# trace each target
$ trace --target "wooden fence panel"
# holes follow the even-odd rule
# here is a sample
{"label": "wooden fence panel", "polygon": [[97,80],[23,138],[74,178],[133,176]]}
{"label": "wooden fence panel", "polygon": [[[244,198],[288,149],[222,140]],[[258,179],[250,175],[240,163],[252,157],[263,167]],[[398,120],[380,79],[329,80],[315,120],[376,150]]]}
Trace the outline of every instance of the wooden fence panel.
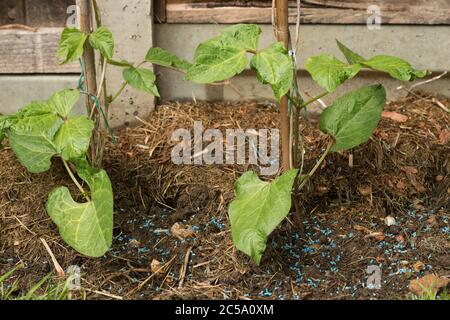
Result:
{"label": "wooden fence panel", "polygon": [[35,32],[31,31],[10,29],[11,30],[0,30],[0,74],[24,74],[67,73],[79,73],[80,69],[78,63],[60,66],[56,64],[56,52],[62,28],[40,28]]}
{"label": "wooden fence panel", "polygon": [[[369,16],[368,7],[374,4],[378,5],[381,11],[382,24],[410,24],[433,25],[450,25],[450,0],[380,0],[376,1],[370,0],[302,0],[301,23],[322,24],[366,24]],[[209,1],[193,0],[189,1],[183,0],[167,0],[166,13],[166,22],[173,23],[271,23],[271,0],[261,1],[248,1],[244,0],[232,1],[223,1],[219,0]],[[290,1],[290,22],[294,23],[296,19],[296,1]]]}
{"label": "wooden fence panel", "polygon": [[17,24],[27,25],[31,27],[63,27],[68,16],[67,11],[68,7],[75,4],[75,0],[0,0],[0,25]]}
{"label": "wooden fence panel", "polygon": [[[56,64],[55,56],[62,28],[65,26],[68,15],[67,11],[68,7],[75,4],[75,0],[0,0],[0,74],[35,74],[58,73],[79,73],[79,67],[77,63],[61,66]],[[24,25],[30,28],[24,28],[17,25]]]}
{"label": "wooden fence panel", "polygon": [[66,23],[68,17],[67,10],[68,7],[75,4],[75,0],[54,0],[49,2],[40,0],[25,0],[26,24],[35,27],[63,27]]}
{"label": "wooden fence panel", "polygon": [[0,0],[0,25],[15,24],[25,24],[25,9],[24,0]]}

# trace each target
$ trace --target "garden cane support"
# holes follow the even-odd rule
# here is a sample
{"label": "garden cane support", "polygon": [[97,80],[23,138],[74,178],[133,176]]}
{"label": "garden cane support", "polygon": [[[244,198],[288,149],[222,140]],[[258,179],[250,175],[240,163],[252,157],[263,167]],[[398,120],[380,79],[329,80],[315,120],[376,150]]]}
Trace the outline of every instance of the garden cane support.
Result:
{"label": "garden cane support", "polygon": [[[291,158],[292,160],[290,141],[289,117],[288,102],[288,96],[284,95],[281,99],[279,104],[280,110],[280,122],[281,138],[282,150],[281,152],[282,156],[281,158],[283,171],[286,171],[292,168]],[[282,42],[287,50],[289,48],[289,35],[288,12],[288,0],[276,0],[276,30],[278,41]]]}
{"label": "garden cane support", "polygon": [[[92,110],[96,107],[91,97],[96,96],[97,90],[96,70],[95,61],[95,55],[94,50],[88,40],[84,44],[84,52],[82,57],[83,65],[83,72],[85,80],[86,92],[87,92],[86,101],[87,113],[88,115],[93,114],[95,126],[98,130],[99,120],[98,113]],[[90,0],[77,0],[76,3],[79,9],[80,14],[79,19],[80,31],[81,31],[87,34],[91,33],[92,29],[92,5]],[[97,143],[97,135],[94,134],[88,155],[91,161],[95,161],[96,157]]]}

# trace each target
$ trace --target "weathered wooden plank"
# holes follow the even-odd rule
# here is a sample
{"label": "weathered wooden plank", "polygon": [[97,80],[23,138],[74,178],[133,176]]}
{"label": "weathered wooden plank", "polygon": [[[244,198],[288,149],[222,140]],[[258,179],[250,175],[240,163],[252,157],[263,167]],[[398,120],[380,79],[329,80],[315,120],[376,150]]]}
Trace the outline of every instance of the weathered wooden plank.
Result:
{"label": "weathered wooden plank", "polygon": [[450,6],[450,0],[380,0],[376,1],[370,0],[301,0],[302,4],[308,6],[315,6],[350,9],[365,10],[371,5],[375,5],[379,6],[381,10],[397,11],[408,10],[412,7],[419,7],[428,9],[449,8]]}
{"label": "weathered wooden plank", "polygon": [[60,66],[56,64],[55,56],[62,28],[42,28],[34,32],[22,30],[0,30],[0,74],[29,74],[52,73],[79,73],[79,67],[77,63]]}
{"label": "weathered wooden plank", "polygon": [[155,1],[154,4],[154,15],[155,21],[159,23],[163,23],[166,22],[166,11],[167,1],[165,0],[161,0],[159,1]]}
{"label": "weathered wooden plank", "polygon": [[[376,5],[385,10],[396,10],[407,9],[411,6],[430,7],[440,8],[443,7],[448,7],[450,4],[450,0],[379,0],[375,1],[371,0],[301,0],[302,7],[323,7],[340,8],[366,10],[371,5]],[[205,4],[209,7],[224,6],[228,7],[239,6],[270,7],[272,4],[272,0],[164,0],[169,4]],[[295,0],[289,0],[289,6],[294,7],[297,5]]]}
{"label": "weathered wooden plank", "polygon": [[0,25],[15,24],[25,24],[25,13],[24,0],[0,0]]}
{"label": "weathered wooden plank", "polygon": [[50,1],[34,0],[25,0],[26,24],[33,27],[61,27],[65,26],[67,17],[68,19],[67,8],[70,6],[75,4],[75,0],[54,0]]}
{"label": "weathered wooden plank", "polygon": [[189,4],[168,4],[166,14],[168,24],[169,23],[246,23],[259,23],[257,22],[266,23],[271,21],[270,16],[267,16],[268,11],[264,8],[250,7],[252,8],[230,7],[220,7],[214,8],[198,7],[194,7]]}
{"label": "weathered wooden plank", "polygon": [[203,0],[166,0],[167,4],[196,3],[208,2],[213,3],[225,3],[229,6],[233,6],[237,4],[257,3],[260,2],[272,2],[272,0],[262,0],[257,1],[253,0],[211,0],[207,1]]}
{"label": "weathered wooden plank", "polygon": [[[272,15],[270,7],[238,7],[234,6],[230,7],[222,6],[211,7],[206,3],[197,3],[193,4],[167,4],[167,23],[226,23],[271,23]],[[406,8],[400,3],[395,11],[393,6],[388,10],[381,10],[382,24],[412,24],[435,25],[450,25],[450,6],[445,6],[445,4],[440,7],[431,6],[424,3],[420,6],[409,6]],[[367,6],[364,10],[360,9],[326,7],[304,7],[301,12],[301,22],[315,24],[366,24],[369,16],[367,12]],[[295,23],[297,16],[297,10],[294,8],[290,8],[290,22]],[[351,2],[347,2],[347,5],[352,6]]]}

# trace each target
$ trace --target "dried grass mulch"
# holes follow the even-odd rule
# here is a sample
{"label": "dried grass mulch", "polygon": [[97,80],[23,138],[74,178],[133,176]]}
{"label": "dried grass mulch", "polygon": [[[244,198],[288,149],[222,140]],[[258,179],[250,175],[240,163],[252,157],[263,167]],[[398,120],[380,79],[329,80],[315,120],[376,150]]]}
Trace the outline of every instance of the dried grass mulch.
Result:
{"label": "dried grass mulch", "polygon": [[[170,156],[174,143],[170,139],[174,128],[192,128],[194,120],[202,120],[204,127],[225,130],[229,128],[277,128],[277,111],[274,106],[251,103],[187,104],[173,103],[160,106],[150,119],[141,119],[142,126],[119,132],[119,144],[107,146],[105,166],[111,177],[115,193],[115,226],[113,247],[103,259],[90,259],[79,255],[64,244],[43,208],[48,194],[57,185],[71,185],[58,161],[47,174],[32,175],[19,165],[9,148],[0,151],[0,273],[21,262],[25,267],[19,274],[24,285],[54,270],[52,262],[40,239],[45,238],[63,269],[75,264],[82,267],[82,284],[91,298],[160,299],[347,299],[392,298],[404,296],[410,279],[432,272],[448,276],[450,243],[448,230],[450,179],[450,116],[434,104],[430,96],[411,97],[389,104],[386,109],[409,117],[403,123],[384,118],[371,141],[350,153],[331,155],[304,194],[302,202],[303,218],[292,215],[269,239],[267,252],[259,268],[233,247],[226,208],[233,197],[233,184],[241,173],[254,168],[250,166],[178,166],[171,163]],[[326,137],[317,130],[302,123],[307,151],[306,166],[310,168],[326,143]],[[365,286],[367,265],[379,265],[382,271],[383,290],[369,291]],[[194,234],[183,241],[173,236],[171,229],[175,223]],[[387,228],[382,220],[388,215],[395,216],[398,226]],[[305,223],[308,239],[300,239],[297,223]],[[413,266],[420,260],[425,268],[416,271]]]}

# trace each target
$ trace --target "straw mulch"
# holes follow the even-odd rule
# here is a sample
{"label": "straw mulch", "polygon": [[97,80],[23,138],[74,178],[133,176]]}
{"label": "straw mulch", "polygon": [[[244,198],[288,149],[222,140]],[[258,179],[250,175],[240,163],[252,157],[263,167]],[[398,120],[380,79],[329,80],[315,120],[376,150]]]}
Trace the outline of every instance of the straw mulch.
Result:
{"label": "straw mulch", "polygon": [[[235,128],[274,128],[278,127],[277,107],[253,102],[237,103],[173,103],[160,105],[150,119],[138,119],[140,126],[118,132],[118,143],[107,145],[105,167],[112,179],[115,195],[115,226],[113,247],[103,259],[90,259],[79,255],[63,243],[43,208],[49,192],[58,185],[71,185],[57,159],[49,173],[32,175],[19,165],[8,147],[0,151],[0,274],[20,262],[25,267],[18,273],[24,285],[54,270],[54,265],[40,238],[45,239],[56,259],[63,268],[73,265],[82,266],[82,284],[89,297],[104,299],[244,299],[257,298],[270,299],[367,298],[372,294],[379,298],[391,298],[406,294],[408,279],[402,274],[390,276],[389,264],[420,260],[433,269],[423,271],[445,272],[448,255],[448,221],[450,182],[449,114],[442,110],[431,97],[412,95],[405,99],[388,105],[385,109],[408,117],[404,123],[384,118],[370,142],[352,152],[332,155],[302,195],[303,218],[292,215],[270,238],[266,254],[259,268],[233,247],[226,208],[234,196],[233,184],[243,172],[258,168],[245,165],[188,166],[171,164],[171,151],[176,142],[171,141],[173,130],[180,128],[192,129],[194,120],[201,120],[204,127],[224,130]],[[326,137],[316,129],[317,119],[312,115],[308,122],[302,123],[306,149],[306,167],[311,169],[326,143]],[[364,288],[365,269],[370,259],[385,265],[389,285],[375,294]],[[376,249],[380,242],[367,236],[366,230],[391,234],[382,221],[386,215],[395,215],[402,226],[392,239],[382,239],[394,249],[391,255],[384,253],[385,248]],[[398,235],[411,240],[411,225],[415,225],[414,248],[408,243],[403,254],[395,253]],[[297,223],[305,223],[308,239],[299,239]],[[428,230],[428,219],[437,223]],[[440,103],[448,106],[449,102],[441,98]],[[430,249],[436,253],[429,258]]]}

